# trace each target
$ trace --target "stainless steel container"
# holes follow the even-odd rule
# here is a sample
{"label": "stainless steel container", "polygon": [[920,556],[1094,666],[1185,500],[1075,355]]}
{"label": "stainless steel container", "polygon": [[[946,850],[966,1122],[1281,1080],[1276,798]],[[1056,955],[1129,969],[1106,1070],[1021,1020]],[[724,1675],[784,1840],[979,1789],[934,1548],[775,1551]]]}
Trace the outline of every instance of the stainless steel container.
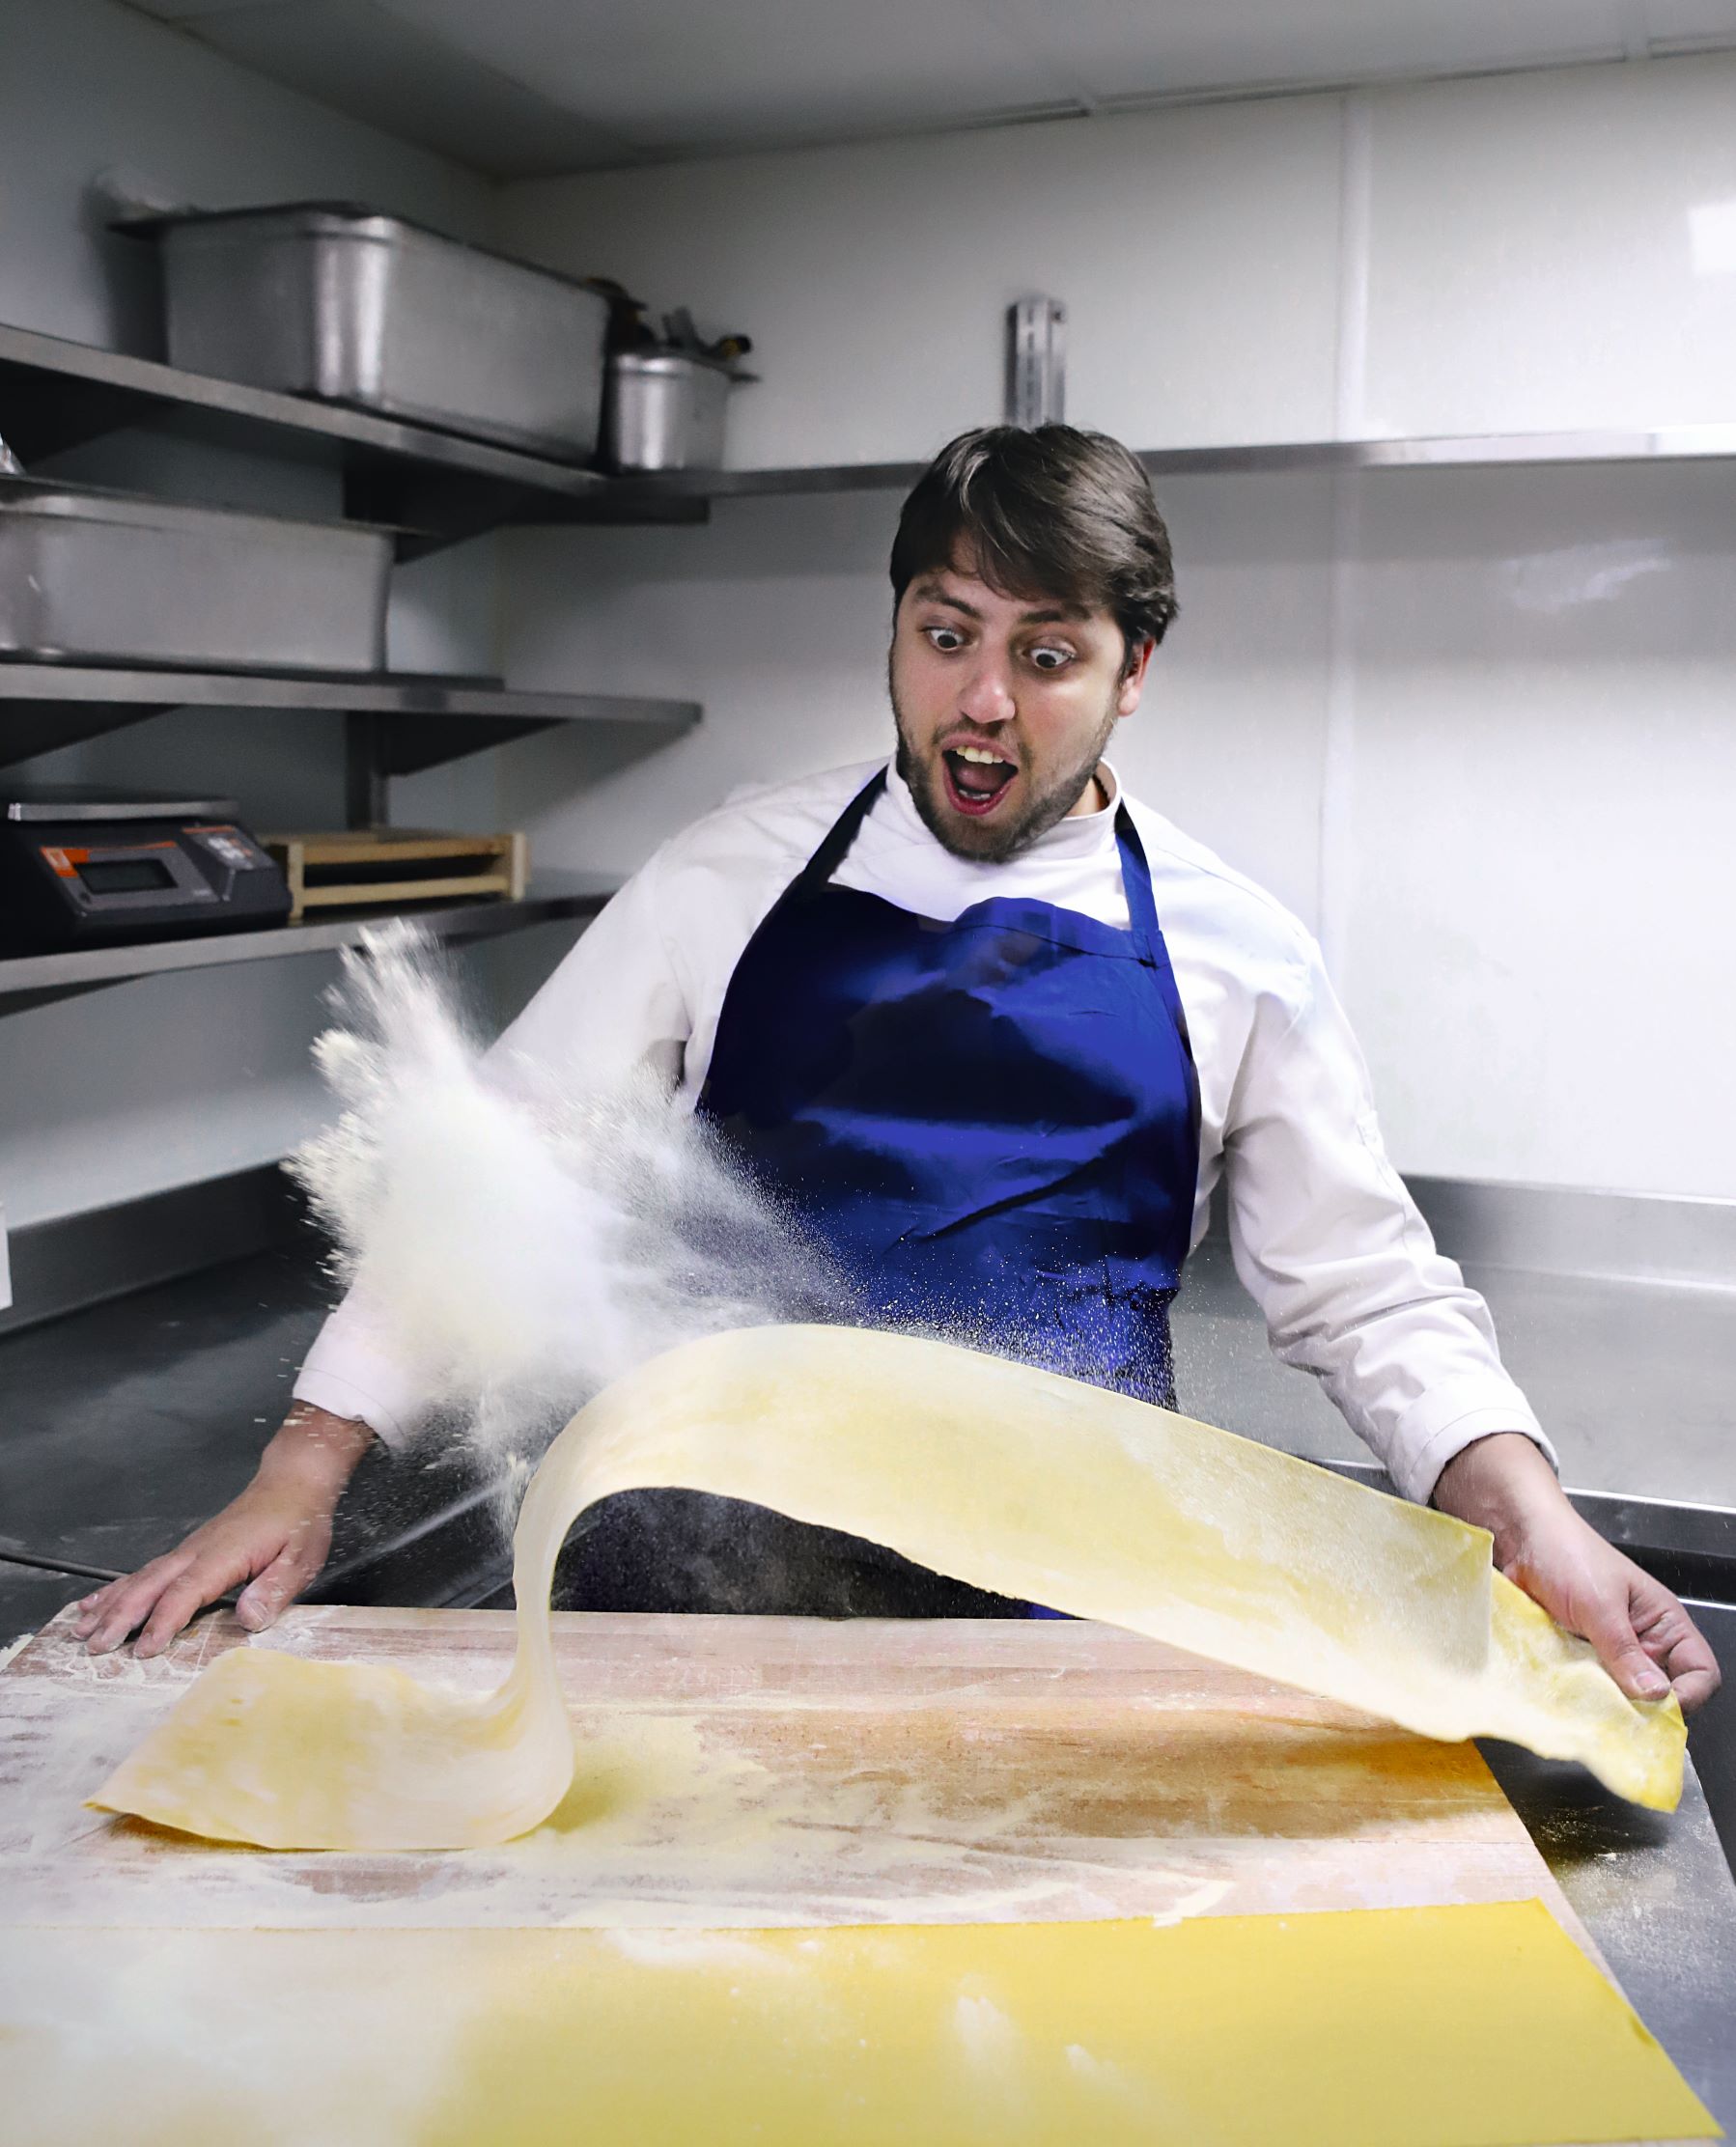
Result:
{"label": "stainless steel container", "polygon": [[606,459],[615,470],[639,472],[718,468],[722,466],[728,396],[733,376],[729,365],[676,351],[630,351],[610,358]]}
{"label": "stainless steel container", "polygon": [[0,479],[0,655],[22,658],[240,669],[365,673],[384,668],[386,601],[392,552],[391,534],[363,526],[301,522],[29,480]]}
{"label": "stainless steel container", "polygon": [[169,358],[177,366],[246,383],[326,399],[562,459],[589,460],[598,445],[608,305],[601,294],[560,276],[449,239],[402,220],[351,208],[316,205],[163,218],[153,224],[163,253]]}

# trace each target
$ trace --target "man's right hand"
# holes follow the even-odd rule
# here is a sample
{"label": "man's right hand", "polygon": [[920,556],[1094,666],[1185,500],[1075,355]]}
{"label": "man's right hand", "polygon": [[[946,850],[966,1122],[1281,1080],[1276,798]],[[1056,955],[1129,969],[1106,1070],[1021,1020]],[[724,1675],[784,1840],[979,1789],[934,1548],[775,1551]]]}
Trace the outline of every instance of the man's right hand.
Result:
{"label": "man's right hand", "polygon": [[159,1654],[198,1610],[244,1581],[236,1615],[251,1631],[265,1629],[318,1575],[327,1555],[338,1500],[373,1436],[367,1424],[298,1404],[266,1448],[253,1481],[231,1504],[189,1535],[179,1548],[81,1600],[72,1631],[94,1655],[110,1652],[142,1625],[134,1653],[148,1658]]}

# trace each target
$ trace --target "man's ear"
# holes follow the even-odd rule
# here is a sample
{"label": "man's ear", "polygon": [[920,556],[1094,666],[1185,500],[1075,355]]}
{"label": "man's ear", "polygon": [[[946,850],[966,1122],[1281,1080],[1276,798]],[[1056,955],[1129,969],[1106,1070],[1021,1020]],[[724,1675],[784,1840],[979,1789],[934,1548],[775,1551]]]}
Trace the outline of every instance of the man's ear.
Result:
{"label": "man's ear", "polygon": [[1139,704],[1156,642],[1152,637],[1146,636],[1134,646],[1127,658],[1118,691],[1116,709],[1118,716],[1124,717],[1133,713]]}

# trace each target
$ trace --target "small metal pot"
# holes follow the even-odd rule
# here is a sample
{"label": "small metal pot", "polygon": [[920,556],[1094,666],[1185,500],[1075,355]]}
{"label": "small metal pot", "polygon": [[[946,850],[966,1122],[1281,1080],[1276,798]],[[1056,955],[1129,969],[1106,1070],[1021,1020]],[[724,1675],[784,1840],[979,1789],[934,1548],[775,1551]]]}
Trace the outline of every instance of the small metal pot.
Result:
{"label": "small metal pot", "polygon": [[609,359],[604,420],[604,452],[610,467],[622,472],[716,469],[722,466],[728,396],[732,381],[742,377],[729,363],[673,349],[619,352]]}

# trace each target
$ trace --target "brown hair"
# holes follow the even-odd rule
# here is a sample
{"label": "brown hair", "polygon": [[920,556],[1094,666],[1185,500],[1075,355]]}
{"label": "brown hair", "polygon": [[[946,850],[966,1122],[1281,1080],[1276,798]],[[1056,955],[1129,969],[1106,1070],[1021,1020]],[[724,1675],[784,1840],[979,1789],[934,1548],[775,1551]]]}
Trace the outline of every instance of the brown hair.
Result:
{"label": "brown hair", "polygon": [[1055,423],[1028,429],[1001,425],[963,432],[940,451],[905,500],[891,554],[890,574],[896,604],[916,575],[945,569],[963,549],[980,577],[1004,596],[1052,598],[1082,610],[1107,609],[1119,624],[1130,655],[1145,637],[1159,644],[1177,612],[1170,542],[1144,469],[1129,449],[1106,435]]}

